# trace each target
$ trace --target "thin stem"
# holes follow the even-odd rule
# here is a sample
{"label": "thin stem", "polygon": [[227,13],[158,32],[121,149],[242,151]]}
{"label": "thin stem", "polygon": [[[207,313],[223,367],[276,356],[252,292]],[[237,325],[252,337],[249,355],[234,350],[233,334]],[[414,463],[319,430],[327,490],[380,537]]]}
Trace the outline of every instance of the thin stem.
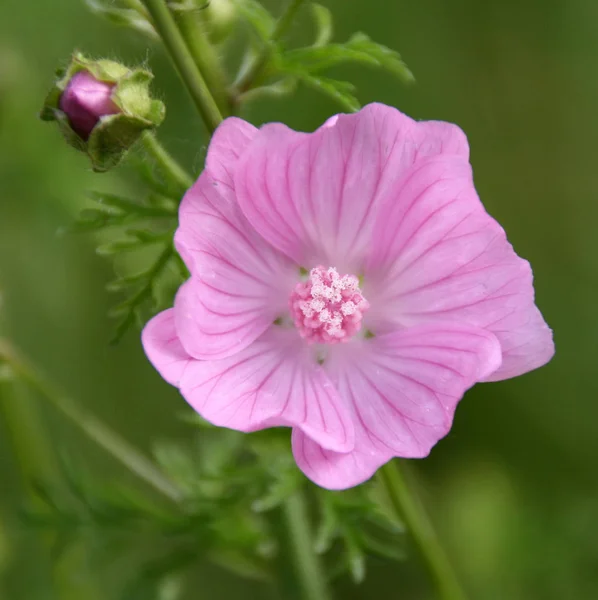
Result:
{"label": "thin stem", "polygon": [[268,63],[272,55],[274,46],[282,37],[286,33],[294,18],[297,11],[305,0],[291,0],[284,12],[278,20],[273,32],[264,47],[240,78],[236,84],[236,91],[238,95],[243,94],[253,87],[259,79]]}
{"label": "thin stem", "polygon": [[154,27],[160,36],[192,98],[211,135],[223,119],[223,118],[217,105],[179,30],[173,16],[169,10],[165,0],[143,0],[146,7],[151,16]]}
{"label": "thin stem", "polygon": [[193,183],[193,179],[186,171],[168,152],[152,132],[147,131],[140,137],[145,149],[160,167],[164,173],[173,183],[181,188],[185,192]]}
{"label": "thin stem", "polygon": [[176,4],[172,4],[175,18],[189,51],[212,93],[221,113],[228,116],[230,112],[230,100],[228,92],[227,76],[217,52],[207,37],[204,25],[199,15],[199,10],[191,10],[186,7],[177,10]]}
{"label": "thin stem", "polygon": [[28,394],[23,385],[11,378],[0,379],[0,406],[16,458],[20,466],[25,485],[29,488],[34,480],[49,480],[54,478],[58,471],[57,464],[53,450],[45,431],[38,411],[33,400]]}
{"label": "thin stem", "polygon": [[441,600],[466,600],[466,596],[454,572],[435,532],[432,524],[421,502],[409,488],[401,469],[400,464],[397,460],[393,460],[379,470],[378,476],[386,490],[393,507],[405,524],[430,574],[434,580]]}
{"label": "thin stem", "polygon": [[331,596],[328,591],[318,558],[315,552],[306,508],[305,499],[300,491],[297,491],[286,500],[283,506],[283,511],[295,560],[294,564],[303,594],[304,600],[330,600]]}
{"label": "thin stem", "polygon": [[0,339],[0,360],[4,360],[21,379],[52,403],[58,410],[78,427],[92,440],[139,477],[164,495],[176,502],[182,499],[181,493],[170,480],[157,469],[153,463],[118,434],[114,432],[106,425],[92,414],[88,412],[42,376],[5,340]]}

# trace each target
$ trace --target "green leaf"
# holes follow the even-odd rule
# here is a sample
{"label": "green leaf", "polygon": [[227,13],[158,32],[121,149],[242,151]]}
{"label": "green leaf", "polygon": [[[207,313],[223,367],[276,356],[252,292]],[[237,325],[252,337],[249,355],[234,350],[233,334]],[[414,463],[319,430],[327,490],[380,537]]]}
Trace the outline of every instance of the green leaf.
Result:
{"label": "green leaf", "polygon": [[316,38],[313,44],[313,47],[320,47],[328,44],[332,37],[333,33],[333,22],[332,15],[329,9],[322,5],[314,2],[311,6],[312,11],[316,26]]}
{"label": "green leaf", "polygon": [[239,11],[241,17],[247,21],[261,40],[265,42],[269,41],[276,24],[274,19],[270,13],[263,7],[261,3],[256,0],[234,0],[235,4]]}
{"label": "green leaf", "polygon": [[137,30],[157,40],[158,36],[155,30],[148,20],[141,15],[139,11],[129,8],[119,7],[115,7],[113,1],[91,0],[85,0],[86,6],[95,14],[104,18],[116,26],[129,27]]}
{"label": "green leaf", "polygon": [[303,69],[310,73],[315,73],[345,63],[359,63],[385,69],[398,77],[407,84],[415,79],[401,58],[399,53],[387,47],[373,41],[363,33],[356,33],[349,41],[343,44],[330,44],[323,46],[315,46],[286,51],[281,57],[283,68],[298,68]]}
{"label": "green leaf", "polygon": [[143,281],[147,280],[148,276],[148,271],[143,271],[138,273],[122,276],[110,282],[106,285],[106,289],[111,292],[121,292],[130,287]]}
{"label": "green leaf", "polygon": [[355,90],[355,86],[348,82],[340,81],[304,72],[297,74],[300,81],[309,86],[329,96],[341,106],[351,112],[355,112],[359,110],[361,106],[359,102],[353,93]]}
{"label": "green leaf", "polygon": [[120,226],[132,221],[134,217],[130,215],[108,210],[94,209],[83,209],[79,214],[77,220],[73,223],[59,230],[61,234],[70,233],[82,233],[100,230],[109,227]]}
{"label": "green leaf", "polygon": [[106,206],[122,213],[133,214],[143,218],[158,218],[163,217],[168,218],[177,216],[176,208],[174,206],[170,208],[164,207],[142,205],[134,201],[118,195],[109,193],[92,191],[88,194],[91,200],[103,206]]}
{"label": "green leaf", "polygon": [[264,97],[283,97],[292,94],[297,88],[297,77],[285,77],[271,84],[253,88],[241,95],[241,102],[248,102]]}

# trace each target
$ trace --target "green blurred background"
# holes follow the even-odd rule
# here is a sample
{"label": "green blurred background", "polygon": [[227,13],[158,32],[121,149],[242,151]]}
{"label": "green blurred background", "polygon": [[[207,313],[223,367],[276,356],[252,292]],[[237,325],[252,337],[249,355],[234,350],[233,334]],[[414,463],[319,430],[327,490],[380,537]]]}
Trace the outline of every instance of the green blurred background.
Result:
{"label": "green blurred background", "polygon": [[[413,117],[456,121],[469,135],[478,190],[488,210],[504,225],[514,246],[534,266],[538,304],[555,332],[557,355],[549,366],[513,381],[477,386],[460,404],[452,432],[417,469],[429,509],[473,600],[590,600],[598,597],[598,414],[596,364],[598,345],[598,247],[595,229],[598,216],[598,2],[592,0],[324,0],[335,16],[337,41],[361,29],[380,42],[399,50],[417,78],[417,84],[407,89],[385,74],[356,68],[342,71],[358,85],[361,102],[376,100],[395,105]],[[115,300],[103,288],[113,275],[110,263],[95,255],[92,237],[56,235],[58,230],[72,221],[88,188],[115,188],[125,177],[122,171],[100,176],[91,173],[85,158],[64,145],[58,131],[35,118],[54,71],[76,47],[91,54],[137,62],[148,61],[156,75],[155,91],[167,102],[168,116],[159,136],[189,168],[200,169],[207,139],[189,101],[161,49],[139,35],[116,29],[89,14],[81,0],[1,0],[0,5],[0,288],[3,331],[46,373],[141,448],[148,450],[155,439],[187,437],[189,430],[175,418],[184,401],[161,380],[145,359],[134,331],[117,347],[108,346],[112,331],[106,312]],[[91,600],[109,598],[110,576],[103,565],[89,564],[82,549],[67,556],[58,574],[52,571],[44,543],[20,523],[18,513],[26,496],[23,469],[4,421],[0,420],[0,598],[10,600]],[[20,438],[26,449],[37,440],[35,424],[26,411],[37,407],[43,427],[50,429],[54,445],[75,452],[88,470],[102,480],[129,476],[48,407],[42,405],[21,387],[0,382],[3,402],[18,401],[22,409]],[[398,565],[372,560],[366,583],[356,588],[344,579],[337,588],[337,598],[368,599],[378,594],[408,600],[434,598],[415,559]],[[244,115],[255,123],[281,119],[294,128],[313,130],[336,108],[310,91],[300,90],[291,100],[257,102]],[[206,564],[199,567],[184,599],[266,598],[266,590]],[[305,15],[295,28],[309,27]]]}

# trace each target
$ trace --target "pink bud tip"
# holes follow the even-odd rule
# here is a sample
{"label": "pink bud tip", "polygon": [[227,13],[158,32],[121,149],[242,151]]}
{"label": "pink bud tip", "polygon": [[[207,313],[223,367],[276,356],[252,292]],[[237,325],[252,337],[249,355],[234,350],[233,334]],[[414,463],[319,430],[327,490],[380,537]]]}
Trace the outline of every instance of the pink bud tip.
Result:
{"label": "pink bud tip", "polygon": [[60,99],[60,108],[67,116],[72,129],[84,140],[88,139],[93,129],[97,124],[101,117],[118,113],[119,109],[110,98],[114,85],[110,83],[99,81],[87,71],[80,71],[72,77]]}

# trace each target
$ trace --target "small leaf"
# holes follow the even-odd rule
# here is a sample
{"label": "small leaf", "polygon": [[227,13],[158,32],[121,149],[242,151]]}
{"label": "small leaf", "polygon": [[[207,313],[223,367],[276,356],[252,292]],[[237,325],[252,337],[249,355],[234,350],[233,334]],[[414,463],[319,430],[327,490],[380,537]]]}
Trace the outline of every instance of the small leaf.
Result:
{"label": "small leaf", "polygon": [[119,277],[106,285],[106,289],[111,292],[122,292],[127,288],[131,286],[141,282],[148,279],[148,272],[143,270],[142,272],[134,274]]}
{"label": "small leaf", "polygon": [[282,61],[284,65],[300,67],[311,73],[318,72],[341,64],[353,62],[369,65],[388,70],[408,84],[414,80],[413,76],[401,58],[400,54],[389,48],[373,41],[363,33],[357,33],[347,42],[343,44],[330,44],[323,46],[302,48],[288,51],[283,54]]}
{"label": "small leaf", "polygon": [[96,253],[101,256],[109,256],[138,250],[143,244],[135,239],[125,239],[111,242],[101,245],[96,248]]}
{"label": "small leaf", "polygon": [[106,19],[113,24],[117,26],[131,27],[157,40],[158,36],[155,30],[148,20],[141,15],[139,11],[128,8],[120,8],[114,7],[113,3],[100,0],[85,0],[86,5],[93,13]]}
{"label": "small leaf", "polygon": [[103,206],[107,206],[127,214],[134,214],[143,217],[176,217],[176,208],[165,208],[153,206],[147,206],[141,205],[131,200],[121,196],[113,194],[101,192],[90,192],[89,197],[95,202]]}
{"label": "small leaf", "polygon": [[253,88],[241,95],[239,99],[242,102],[246,102],[258,99],[264,97],[283,97],[289,95],[295,91],[297,87],[297,77],[286,77],[271,84]]}
{"label": "small leaf", "polygon": [[332,37],[333,31],[333,22],[332,15],[329,9],[322,5],[314,2],[311,6],[316,26],[317,35],[312,47],[320,47],[328,44]]}
{"label": "small leaf", "polygon": [[354,581],[357,584],[364,582],[366,571],[365,556],[358,544],[348,540],[347,547],[349,563],[349,568]]}
{"label": "small leaf", "polygon": [[353,84],[307,73],[298,74],[299,79],[307,85],[327,95],[337,102],[341,106],[351,112],[355,112],[359,110],[361,106],[358,100],[353,94],[355,87]]}

